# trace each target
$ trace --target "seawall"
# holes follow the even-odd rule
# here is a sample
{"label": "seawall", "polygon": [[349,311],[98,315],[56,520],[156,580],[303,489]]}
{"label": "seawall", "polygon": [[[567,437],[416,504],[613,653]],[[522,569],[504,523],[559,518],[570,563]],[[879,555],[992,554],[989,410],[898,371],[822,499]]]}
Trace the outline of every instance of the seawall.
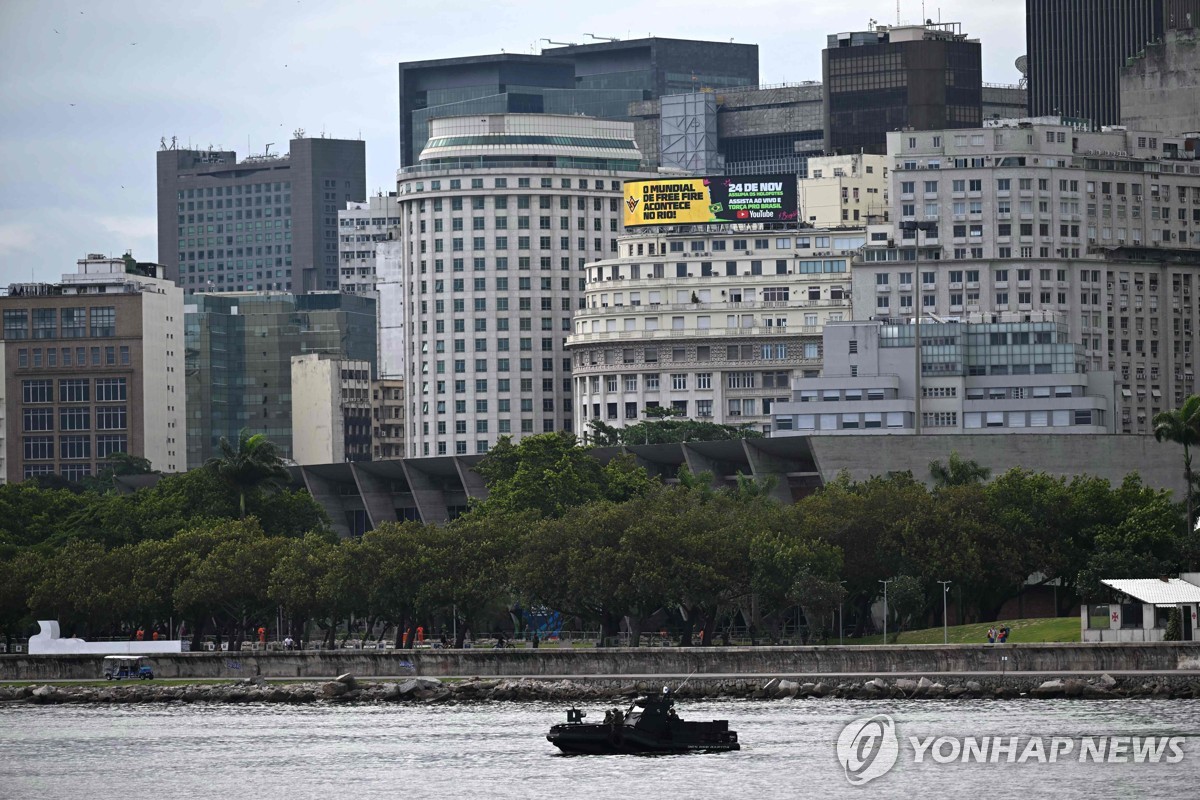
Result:
{"label": "seawall", "polygon": [[[1200,642],[1169,642],[1161,643],[1110,643],[910,645],[713,648],[650,648],[501,650],[482,649],[393,651],[349,650],[278,652],[181,653],[149,656],[157,678],[323,678],[348,673],[363,677],[410,676],[434,677],[461,676],[502,677],[697,675],[729,676],[750,675],[923,674],[1046,672],[1065,673],[1200,670]],[[0,655],[0,680],[94,680],[102,675],[102,657],[87,655]]]}

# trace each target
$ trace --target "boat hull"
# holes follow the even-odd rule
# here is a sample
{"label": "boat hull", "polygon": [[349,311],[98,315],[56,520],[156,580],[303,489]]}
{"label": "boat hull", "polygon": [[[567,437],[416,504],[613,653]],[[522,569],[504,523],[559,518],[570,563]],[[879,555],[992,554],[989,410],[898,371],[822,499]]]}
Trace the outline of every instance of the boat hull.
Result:
{"label": "boat hull", "polygon": [[726,752],[741,750],[735,733],[726,731],[716,735],[689,736],[687,731],[679,730],[656,734],[625,726],[575,724],[554,726],[546,738],[565,754],[580,755],[609,755],[628,754],[647,755]]}

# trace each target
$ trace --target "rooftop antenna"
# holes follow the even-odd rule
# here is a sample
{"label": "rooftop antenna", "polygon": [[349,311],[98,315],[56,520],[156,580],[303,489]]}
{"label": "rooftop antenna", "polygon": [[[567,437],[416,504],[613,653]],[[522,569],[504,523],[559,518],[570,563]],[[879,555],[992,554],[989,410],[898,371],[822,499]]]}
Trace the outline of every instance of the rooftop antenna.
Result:
{"label": "rooftop antenna", "polygon": [[264,156],[269,156],[269,149],[274,143],[266,143],[265,147]]}

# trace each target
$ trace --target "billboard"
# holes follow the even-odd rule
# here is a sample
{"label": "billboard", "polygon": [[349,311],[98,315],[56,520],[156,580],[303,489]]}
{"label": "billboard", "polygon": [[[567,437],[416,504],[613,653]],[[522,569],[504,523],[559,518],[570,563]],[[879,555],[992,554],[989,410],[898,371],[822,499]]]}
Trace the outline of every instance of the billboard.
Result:
{"label": "billboard", "polygon": [[712,176],[625,182],[624,219],[625,227],[706,223],[774,222],[794,221],[798,218],[796,176],[787,174],[774,175]]}

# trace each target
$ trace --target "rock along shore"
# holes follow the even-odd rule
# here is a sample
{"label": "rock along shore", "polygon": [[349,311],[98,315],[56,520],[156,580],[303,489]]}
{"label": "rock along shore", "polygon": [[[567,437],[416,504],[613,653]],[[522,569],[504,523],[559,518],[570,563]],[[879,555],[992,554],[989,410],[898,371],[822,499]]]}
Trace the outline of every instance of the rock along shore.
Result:
{"label": "rock along shore", "polygon": [[[494,701],[538,701],[561,702],[609,701],[660,690],[661,681],[609,679],[565,680],[527,679],[473,679],[449,681],[421,677],[398,681],[362,681],[348,674],[327,682],[269,683],[258,678],[231,683],[180,684],[170,685],[142,682],[98,686],[63,684],[0,686],[0,704],[127,704],[260,703],[279,704],[344,703],[472,703]],[[859,681],[811,676],[803,682],[782,678],[764,679],[694,679],[677,692],[684,699],[807,699],[812,698],[973,700],[977,699],[1054,698],[1112,699],[1147,697],[1167,699],[1200,699],[1200,677],[1164,674],[1114,677],[1106,674],[1088,679],[1009,676],[981,676],[972,680],[943,675],[940,680],[902,678]]]}

